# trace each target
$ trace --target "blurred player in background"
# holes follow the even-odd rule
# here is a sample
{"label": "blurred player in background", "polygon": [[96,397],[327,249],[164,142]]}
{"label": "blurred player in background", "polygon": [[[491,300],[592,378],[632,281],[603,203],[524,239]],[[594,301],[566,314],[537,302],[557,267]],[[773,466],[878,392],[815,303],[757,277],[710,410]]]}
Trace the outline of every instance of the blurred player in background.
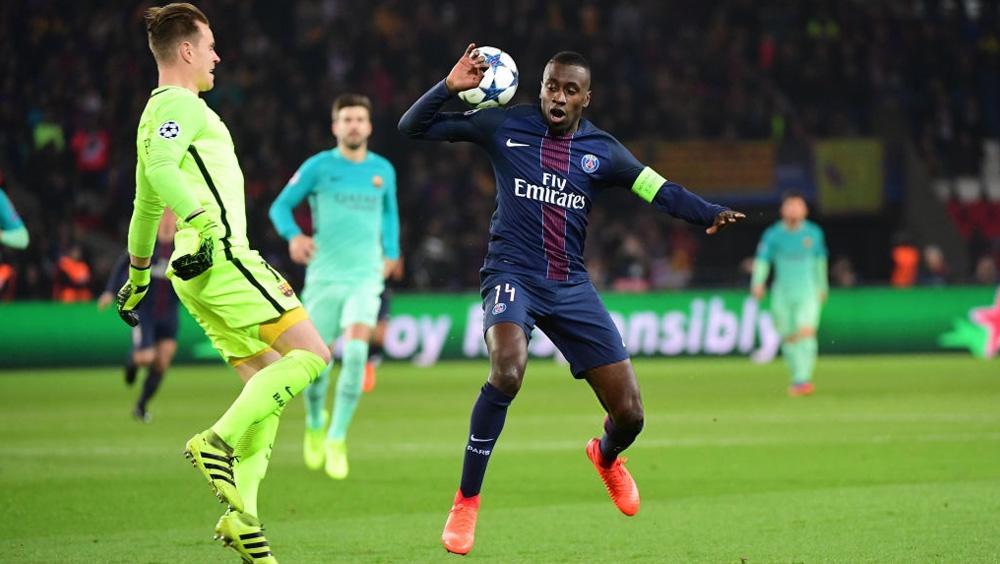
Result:
{"label": "blurred player in background", "polygon": [[[27,248],[29,241],[29,234],[23,222],[3,189],[3,175],[0,171],[0,246],[4,246],[19,250]],[[15,291],[15,267],[4,261],[0,253],[0,299],[10,299]]]}
{"label": "blurred player in background", "polygon": [[[395,169],[385,158],[368,150],[368,140],[372,132],[370,99],[359,94],[343,94],[335,100],[332,110],[332,132],[337,141],[337,147],[313,155],[302,164],[271,206],[270,217],[278,233],[289,242],[289,252],[293,261],[307,265],[303,301],[323,340],[332,347],[338,336],[343,335],[342,365],[338,378],[332,418],[325,433],[328,415],[325,408],[331,363],[305,391],[306,427],[304,442],[304,463],[313,470],[324,466],[326,474],[334,479],[345,479],[349,471],[346,447],[346,435],[361,395],[371,339],[377,321],[385,279],[397,266],[399,258],[399,228]],[[314,229],[313,236],[303,234],[291,212],[307,197],[310,203]]]}
{"label": "blurred player in background", "polygon": [[[4,190],[2,184],[0,184],[0,244],[15,249],[25,249],[29,243],[29,234],[24,224]],[[0,174],[0,179],[2,179],[2,174]]]}
{"label": "blurred player in background", "polygon": [[158,223],[166,205],[180,218],[168,274],[180,300],[205,331],[213,345],[245,382],[240,394],[217,422],[188,441],[184,452],[228,508],[215,527],[216,537],[238,552],[243,561],[258,564],[275,562],[258,518],[257,491],[266,472],[281,413],[289,401],[317,377],[329,361],[329,353],[289,284],[250,247],[246,232],[244,181],[229,130],[198,94],[214,87],[214,68],[220,61],[206,16],[187,2],[151,8],[145,13],[149,45],[157,64],[159,79],[140,118],[137,134],[136,197],[128,238],[130,261],[128,281],[118,293],[119,315],[131,326],[137,325],[137,306],[149,289],[151,260]]}
{"label": "blurred player in background", "polygon": [[818,348],[816,336],[822,306],[828,295],[827,252],[823,230],[816,224],[807,220],[808,206],[802,195],[790,191],[783,198],[780,211],[781,219],[766,230],[761,238],[754,263],[750,290],[754,298],[762,300],[766,293],[766,283],[773,263],[775,275],[773,282],[770,308],[778,331],[782,338],[782,354],[789,368],[792,382],[788,392],[792,397],[812,394],[814,390],[812,379]]}
{"label": "blurred player in background", "polygon": [[[138,401],[133,409],[133,415],[137,420],[148,423],[151,419],[148,409],[148,403],[156,393],[174,357],[177,346],[178,316],[178,300],[170,282],[166,276],[169,258],[173,252],[173,239],[176,232],[176,217],[168,207],[162,217],[156,234],[156,246],[152,255],[151,281],[147,296],[138,307],[139,324],[132,329],[132,346],[125,369],[125,383],[133,386],[139,368],[146,368],[147,372]],[[127,281],[129,257],[127,252],[116,262],[104,291],[98,298],[98,308],[103,311],[114,299],[115,292]]]}
{"label": "blurred player in background", "polygon": [[523,383],[530,335],[536,323],[567,358],[573,377],[587,380],[607,413],[602,438],[590,440],[585,450],[617,508],[628,516],[639,511],[639,492],[619,453],[631,445],[643,427],[644,416],[637,379],[620,335],[589,278],[582,257],[586,226],[593,198],[604,188],[626,187],[664,213],[704,226],[711,235],[744,215],[707,202],[640,163],[619,141],[581,117],[591,98],[590,64],[579,53],[559,52],[545,66],[539,97],[541,104],[457,112],[440,112],[441,107],[459,92],[478,86],[488,65],[472,43],[447,76],[424,95],[400,118],[399,129],[413,139],[470,141],[484,147],[493,163],[498,203],[491,222],[488,250],[481,272],[485,338],[490,359],[490,373],[473,408],[460,485],[441,538],[447,551],[466,555],[472,548],[485,468],[502,429],[508,407]]}

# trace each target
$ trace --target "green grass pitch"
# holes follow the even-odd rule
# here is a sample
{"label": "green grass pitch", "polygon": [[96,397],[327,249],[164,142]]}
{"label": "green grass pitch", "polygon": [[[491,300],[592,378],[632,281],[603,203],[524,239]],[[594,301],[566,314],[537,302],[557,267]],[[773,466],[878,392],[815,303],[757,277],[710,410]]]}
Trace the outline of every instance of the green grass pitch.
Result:
{"label": "green grass pitch", "polygon": [[[899,357],[820,357],[816,397],[786,398],[784,368],[778,363],[759,367],[741,359],[636,361],[646,406],[646,429],[628,455],[643,498],[638,516],[626,518],[615,510],[584,454],[585,441],[599,432],[602,412],[587,386],[550,361],[532,361],[520,397],[514,402],[487,475],[475,547],[466,561],[514,562],[997,562],[1000,556],[1000,366],[957,356],[907,356]],[[222,508],[180,453],[187,437],[213,423],[239,389],[235,375],[222,365],[174,368],[152,406],[153,424],[139,425],[128,416],[136,390],[125,388],[118,368],[0,373],[0,561],[117,563],[238,562],[236,555],[210,540]],[[352,474],[342,483],[305,469],[301,462],[302,404],[298,400],[286,410],[268,477],[261,486],[261,511],[276,557],[283,562],[458,562],[444,552],[438,540],[459,476],[469,411],[487,371],[486,362],[467,362],[422,369],[399,363],[381,367],[377,390],[363,398],[349,440]]]}

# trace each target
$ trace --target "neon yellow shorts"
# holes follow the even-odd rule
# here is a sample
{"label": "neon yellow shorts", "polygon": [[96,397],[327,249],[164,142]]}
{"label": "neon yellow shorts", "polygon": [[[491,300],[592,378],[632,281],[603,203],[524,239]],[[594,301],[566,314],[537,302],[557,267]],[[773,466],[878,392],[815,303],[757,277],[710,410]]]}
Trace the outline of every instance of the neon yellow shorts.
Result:
{"label": "neon yellow shorts", "polygon": [[362,324],[372,327],[376,325],[378,312],[380,305],[380,295],[384,288],[384,282],[380,280],[353,284],[312,282],[307,284],[303,291],[303,302],[321,337],[325,343],[331,343],[348,327],[355,324]]}
{"label": "neon yellow shorts", "polygon": [[773,293],[771,297],[771,311],[777,331],[783,337],[794,335],[804,328],[817,329],[820,320],[821,310],[821,305],[818,297],[808,296],[786,296],[780,293]]}
{"label": "neon yellow shorts", "polygon": [[187,281],[172,276],[172,284],[180,300],[203,329],[214,347],[228,361],[255,356],[269,348],[273,337],[261,336],[260,325],[274,321],[302,305],[288,282],[269,265],[255,250],[234,250],[231,262],[218,254],[211,269],[195,278]]}

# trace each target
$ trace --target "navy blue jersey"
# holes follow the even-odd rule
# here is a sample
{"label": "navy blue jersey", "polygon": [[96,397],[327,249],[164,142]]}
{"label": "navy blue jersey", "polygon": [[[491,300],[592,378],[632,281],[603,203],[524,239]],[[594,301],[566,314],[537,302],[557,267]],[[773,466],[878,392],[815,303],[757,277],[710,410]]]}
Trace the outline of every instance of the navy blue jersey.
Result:
{"label": "navy blue jersey", "polygon": [[439,112],[450,96],[442,80],[422,97],[400,119],[399,129],[410,137],[419,139],[473,142],[487,150],[495,174],[497,206],[491,220],[489,245],[483,270],[540,275],[555,281],[574,281],[588,278],[583,259],[587,222],[593,199],[600,190],[611,187],[630,188],[660,209],[693,223],[710,226],[718,214],[726,208],[706,202],[677,184],[669,182],[641,163],[616,139],[587,120],[581,120],[578,130],[570,135],[560,136],[551,132],[539,106],[529,105],[458,112]]}

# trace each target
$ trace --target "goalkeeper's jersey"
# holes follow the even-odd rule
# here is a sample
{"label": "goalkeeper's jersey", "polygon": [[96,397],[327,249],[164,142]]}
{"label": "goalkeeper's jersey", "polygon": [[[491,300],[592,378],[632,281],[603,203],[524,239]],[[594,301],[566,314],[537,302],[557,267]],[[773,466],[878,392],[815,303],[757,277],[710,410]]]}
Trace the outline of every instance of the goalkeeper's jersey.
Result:
{"label": "goalkeeper's jersey", "polygon": [[[164,205],[170,206],[179,218],[186,218],[199,207],[204,208],[224,231],[221,245],[217,245],[216,251],[231,256],[231,251],[249,247],[246,231],[244,180],[229,131],[218,115],[197,95],[184,87],[164,86],[153,90],[141,116],[137,133],[137,150],[135,214],[160,217]],[[175,239],[176,254],[188,253],[197,245],[198,233],[181,219]],[[138,256],[148,256],[145,249],[136,249],[130,233],[130,252]]]}

